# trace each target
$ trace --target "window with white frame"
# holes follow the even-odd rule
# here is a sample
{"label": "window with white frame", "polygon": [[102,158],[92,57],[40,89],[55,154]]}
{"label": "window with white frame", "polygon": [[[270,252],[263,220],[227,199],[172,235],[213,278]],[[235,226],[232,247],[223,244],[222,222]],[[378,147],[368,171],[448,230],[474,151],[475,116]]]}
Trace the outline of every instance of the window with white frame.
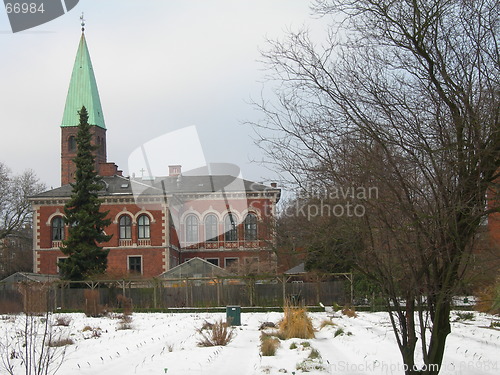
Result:
{"label": "window with white frame", "polygon": [[206,262],[207,261],[212,264],[216,266],[219,266],[219,258],[206,258]]}
{"label": "window with white frame", "polygon": [[137,273],[142,274],[142,257],[140,256],[129,256],[128,259],[128,268],[129,272],[133,273]]}
{"label": "window with white frame", "polygon": [[138,238],[141,239],[149,239],[150,237],[150,218],[146,215],[141,215],[138,219],[137,223],[138,227]]}
{"label": "window with white frame", "polygon": [[235,215],[231,213],[229,213],[225,218],[224,227],[224,231],[225,231],[224,235],[225,241],[237,241],[238,239],[237,227],[237,223]]}
{"label": "window with white frame", "polygon": [[131,232],[132,222],[130,216],[126,215],[124,215],[120,217],[119,222],[119,238],[122,239],[131,239]]}
{"label": "window with white frame", "polygon": [[186,235],[186,242],[196,243],[199,240],[198,233],[199,222],[197,217],[193,215],[189,215],[186,219],[185,225]]}
{"label": "window with white frame", "polygon": [[257,216],[252,213],[248,213],[244,221],[244,236],[245,240],[249,241],[253,241],[257,240]]}
{"label": "window with white frame", "polygon": [[205,219],[205,240],[208,242],[214,242],[218,241],[218,220],[216,215],[210,214]]}
{"label": "window with white frame", "polygon": [[63,217],[59,216],[55,216],[57,217],[54,217],[51,224],[52,232],[52,241],[60,241],[64,240],[64,222]]}

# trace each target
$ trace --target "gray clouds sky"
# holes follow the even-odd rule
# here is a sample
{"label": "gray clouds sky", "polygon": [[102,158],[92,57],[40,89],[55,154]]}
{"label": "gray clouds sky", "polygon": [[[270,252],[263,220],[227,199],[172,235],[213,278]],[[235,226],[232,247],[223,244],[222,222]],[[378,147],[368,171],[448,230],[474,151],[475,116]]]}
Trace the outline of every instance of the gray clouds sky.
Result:
{"label": "gray clouds sky", "polygon": [[[249,160],[260,158],[260,151],[251,139],[252,129],[241,122],[261,117],[248,102],[260,98],[264,73],[258,48],[265,48],[265,39],[282,37],[288,28],[298,28],[313,21],[307,0],[172,0],[168,1],[138,0],[80,0],[79,4],[67,14],[41,26],[13,35],[5,11],[0,11],[0,117],[2,145],[0,151],[0,159],[16,173],[31,167],[43,181],[53,188],[60,185],[60,125],[72,69],[80,35],[79,15],[85,11],[87,41],[98,85],[107,128],[108,160],[116,162],[127,175],[127,159],[134,149],[154,138],[184,127],[196,126],[207,162],[233,162],[242,168],[243,177],[257,181],[275,179],[274,174]],[[182,164],[182,160],[165,160],[165,175],[169,164]]]}

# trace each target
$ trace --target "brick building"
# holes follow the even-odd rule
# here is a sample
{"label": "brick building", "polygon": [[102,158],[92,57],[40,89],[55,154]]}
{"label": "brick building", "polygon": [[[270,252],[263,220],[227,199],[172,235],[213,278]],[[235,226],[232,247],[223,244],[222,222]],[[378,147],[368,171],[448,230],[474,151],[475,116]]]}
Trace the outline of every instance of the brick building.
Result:
{"label": "brick building", "polygon": [[156,276],[193,257],[199,257],[221,267],[241,272],[268,271],[276,267],[273,226],[276,205],[280,197],[280,190],[274,186],[267,186],[224,174],[209,175],[197,173],[183,174],[180,165],[168,166],[169,161],[165,160],[165,177],[125,177],[115,164],[107,161],[107,150],[106,127],[92,65],[84,34],[82,33],[72,74],[61,126],[61,187],[44,192],[30,199],[33,207],[34,267],[35,273],[58,274],[57,261],[65,257],[59,249],[68,232],[63,220],[64,205],[70,198],[75,169],[72,159],[76,156],[76,134],[79,121],[78,110],[84,105],[87,109],[93,134],[93,144],[97,146],[96,155],[96,169],[103,178],[103,185],[99,195],[103,201],[101,209],[109,212],[112,223],[105,231],[113,237],[102,246],[110,250],[108,257],[108,275],[119,276],[133,273],[147,277]]}

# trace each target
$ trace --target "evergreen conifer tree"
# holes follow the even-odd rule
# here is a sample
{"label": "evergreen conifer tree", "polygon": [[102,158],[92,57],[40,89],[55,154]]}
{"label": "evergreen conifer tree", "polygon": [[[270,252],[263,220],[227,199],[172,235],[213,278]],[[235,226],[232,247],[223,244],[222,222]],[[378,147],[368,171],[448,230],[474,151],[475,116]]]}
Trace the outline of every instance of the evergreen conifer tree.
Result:
{"label": "evergreen conifer tree", "polygon": [[103,189],[103,183],[95,169],[95,157],[93,153],[97,148],[91,144],[91,132],[86,108],[82,107],[79,112],[80,120],[76,141],[78,149],[76,158],[74,160],[76,167],[75,182],[71,184],[72,188],[72,196],[65,206],[65,222],[68,226],[69,235],[61,247],[61,251],[69,257],[58,263],[63,278],[71,280],[84,280],[93,275],[105,272],[107,265],[107,257],[109,250],[103,249],[99,244],[108,241],[112,237],[104,233],[104,228],[111,224],[111,220],[106,218],[109,211],[100,212],[101,201],[98,196],[98,191]]}

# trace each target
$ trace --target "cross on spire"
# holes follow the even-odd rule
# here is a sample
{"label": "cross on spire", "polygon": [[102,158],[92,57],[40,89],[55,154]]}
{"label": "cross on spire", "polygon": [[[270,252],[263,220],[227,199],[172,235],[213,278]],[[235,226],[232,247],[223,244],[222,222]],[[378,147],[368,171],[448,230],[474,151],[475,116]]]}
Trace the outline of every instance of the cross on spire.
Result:
{"label": "cross on spire", "polygon": [[85,30],[85,23],[84,14],[82,11],[82,15],[80,17],[82,29],[81,28],[82,32],[82,34]]}

